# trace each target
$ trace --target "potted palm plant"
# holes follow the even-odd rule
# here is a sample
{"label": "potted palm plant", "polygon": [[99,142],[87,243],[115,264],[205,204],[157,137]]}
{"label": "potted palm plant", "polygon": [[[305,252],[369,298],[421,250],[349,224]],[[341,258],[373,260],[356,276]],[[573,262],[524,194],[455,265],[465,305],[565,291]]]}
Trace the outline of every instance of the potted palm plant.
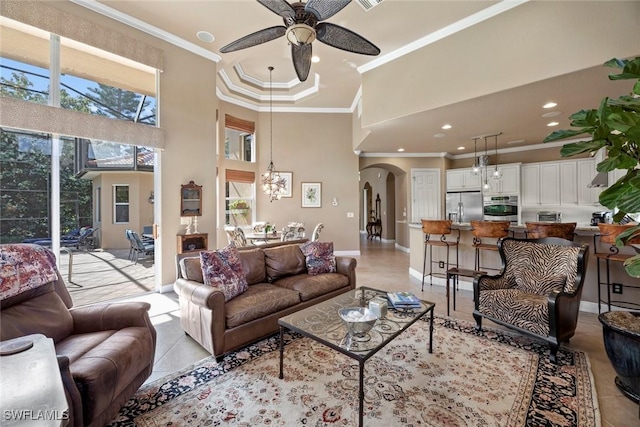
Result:
{"label": "potted palm plant", "polygon": [[[607,173],[616,169],[626,170],[626,174],[602,192],[599,197],[600,204],[616,212],[613,219],[616,223],[627,214],[640,212],[640,108],[640,56],[632,59],[613,59],[605,63],[605,66],[616,68],[621,72],[609,75],[609,80],[636,80],[631,94],[614,99],[604,98],[597,109],[582,110],[570,116],[572,129],[555,131],[546,137],[544,142],[548,142],[586,136],[585,140],[565,144],[561,150],[561,156],[567,157],[586,152],[594,152],[601,149],[607,150],[605,159],[597,165],[597,171]],[[640,312],[612,311],[598,315],[603,328],[603,339],[608,357],[617,375],[615,382],[619,389],[628,397],[635,401],[640,400]],[[640,236],[640,225],[625,229],[616,236],[616,245],[620,247]],[[625,269],[631,277],[640,277],[640,253],[625,260]]]}

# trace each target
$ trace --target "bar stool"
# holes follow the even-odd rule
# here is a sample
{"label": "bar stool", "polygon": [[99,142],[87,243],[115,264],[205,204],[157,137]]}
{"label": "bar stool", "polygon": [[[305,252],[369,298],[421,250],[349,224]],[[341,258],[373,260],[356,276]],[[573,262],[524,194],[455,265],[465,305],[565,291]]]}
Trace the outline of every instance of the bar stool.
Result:
{"label": "bar stool", "polygon": [[572,241],[574,240],[576,224],[575,222],[569,223],[560,223],[538,222],[526,222],[526,235],[528,239],[535,239],[549,237],[557,237]]}
{"label": "bar stool", "polygon": [[[473,246],[475,249],[475,255],[474,270],[486,269],[499,271],[501,268],[482,267],[480,261],[480,251],[489,251],[498,252],[498,242],[503,238],[508,236],[510,232],[509,229],[511,223],[508,221],[487,221],[471,220],[473,239]],[[492,243],[483,242],[482,238],[498,239]]]}
{"label": "bar stool", "polygon": [[[619,285],[621,294],[623,287],[637,288],[637,286],[627,285],[611,282],[610,263],[615,262],[622,264],[629,258],[636,254],[630,254],[620,253],[620,249],[616,245],[616,239],[619,234],[627,229],[636,226],[632,224],[614,224],[598,223],[599,233],[594,235],[594,252],[597,262],[598,302],[599,314],[601,311],[601,303],[605,302],[601,296],[601,286],[606,286],[607,292],[607,300],[606,300],[608,311],[611,311],[612,302],[615,305],[620,303],[635,306],[640,306],[640,304],[616,300],[611,301],[611,288],[615,285]],[[605,263],[605,277],[606,281],[602,281],[601,276],[601,262],[603,259]],[[626,243],[626,245],[636,244],[640,244],[640,238],[634,238]],[[606,252],[598,251],[604,244]],[[622,305],[620,307],[627,308]]]}
{"label": "bar stool", "polygon": [[[422,219],[422,230],[425,235],[425,242],[423,266],[422,291],[424,290],[424,279],[426,275],[427,247],[429,250],[429,262],[430,268],[429,272],[430,280],[430,285],[432,285],[433,271],[433,262],[432,248],[435,246],[446,248],[446,253],[445,272],[450,269],[450,249],[455,247],[455,253],[456,257],[455,266],[458,267],[459,261],[459,256],[458,249],[460,238],[460,231],[457,229],[457,237],[450,236],[452,232],[451,227],[453,221],[449,220],[426,220]],[[449,240],[446,238],[450,235]]]}

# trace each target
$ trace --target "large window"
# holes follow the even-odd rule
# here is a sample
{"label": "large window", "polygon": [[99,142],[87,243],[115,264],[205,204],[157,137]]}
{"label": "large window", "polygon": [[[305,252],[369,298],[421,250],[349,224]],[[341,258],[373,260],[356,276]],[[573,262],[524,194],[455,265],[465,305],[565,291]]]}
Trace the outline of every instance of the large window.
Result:
{"label": "large window", "polygon": [[[24,132],[0,128],[0,243],[20,242],[26,239],[41,238],[45,239],[51,237],[51,162],[52,140],[51,135]],[[91,181],[76,178],[74,171],[74,159],[76,142],[74,138],[61,138],[60,151],[60,232],[65,235],[74,229],[92,225],[92,212]]]}
{"label": "large window", "polygon": [[129,185],[113,185],[114,215],[114,224],[123,224],[129,222],[129,203],[130,199],[129,190]]}
{"label": "large window", "polygon": [[226,225],[238,227],[249,227],[253,222],[255,213],[254,209],[255,201],[255,174],[252,172],[232,170],[226,170],[225,193],[226,196],[225,201],[225,221]]}
{"label": "large window", "polygon": [[253,122],[248,121],[233,117],[225,114],[225,158],[227,159],[251,162],[255,161],[254,154],[254,138],[255,126]]}

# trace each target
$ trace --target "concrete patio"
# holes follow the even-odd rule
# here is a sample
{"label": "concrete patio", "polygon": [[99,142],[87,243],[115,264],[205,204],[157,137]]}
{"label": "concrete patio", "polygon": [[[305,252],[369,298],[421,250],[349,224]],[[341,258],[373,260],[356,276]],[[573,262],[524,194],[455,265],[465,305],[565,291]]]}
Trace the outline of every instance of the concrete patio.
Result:
{"label": "concrete patio", "polygon": [[[154,266],[152,257],[143,258],[136,264],[128,259],[129,249],[104,250],[99,249],[91,251],[73,250],[70,257],[66,252],[62,251],[60,255],[60,272],[72,297],[75,306],[83,305],[134,296],[153,291],[154,287]],[[71,277],[69,275],[69,262],[72,257]]]}

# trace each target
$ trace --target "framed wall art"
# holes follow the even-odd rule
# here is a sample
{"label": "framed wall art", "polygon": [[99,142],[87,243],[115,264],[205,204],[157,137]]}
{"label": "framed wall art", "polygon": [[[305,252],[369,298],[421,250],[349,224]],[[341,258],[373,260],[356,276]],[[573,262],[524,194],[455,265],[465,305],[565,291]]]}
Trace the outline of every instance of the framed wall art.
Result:
{"label": "framed wall art", "polygon": [[321,208],[321,183],[318,182],[314,183],[306,182],[308,183],[303,182],[301,196],[302,194],[302,207],[315,208]]}
{"label": "framed wall art", "polygon": [[292,172],[278,172],[280,176],[280,177],[284,178],[285,182],[285,187],[281,197],[290,198],[292,197]]}

